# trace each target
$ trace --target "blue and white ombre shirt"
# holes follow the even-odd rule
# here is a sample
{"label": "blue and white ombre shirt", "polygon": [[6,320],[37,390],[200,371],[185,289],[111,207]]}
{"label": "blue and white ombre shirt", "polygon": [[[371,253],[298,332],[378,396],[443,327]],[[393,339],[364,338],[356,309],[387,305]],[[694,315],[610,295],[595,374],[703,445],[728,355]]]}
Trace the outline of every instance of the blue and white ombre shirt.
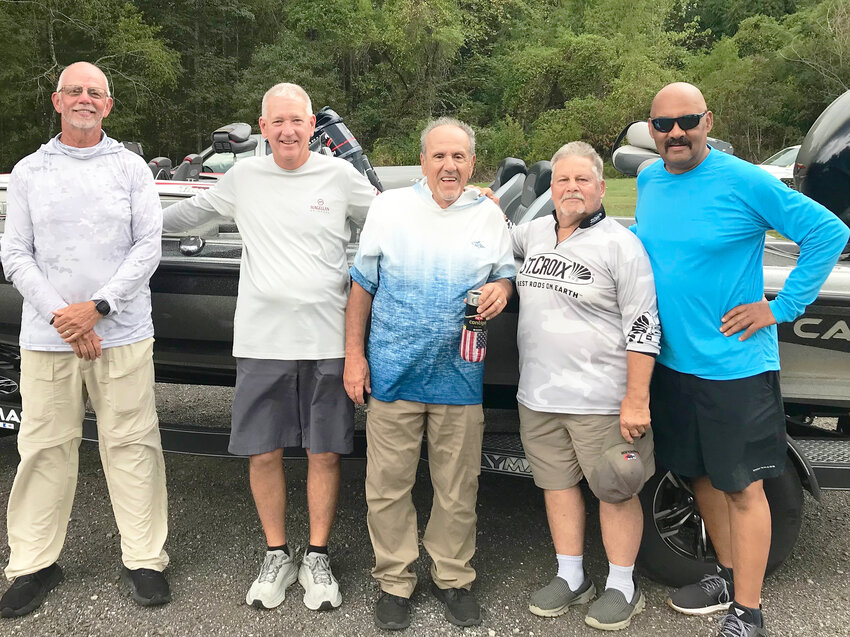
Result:
{"label": "blue and white ombre shirt", "polygon": [[381,401],[407,400],[426,403],[464,405],[482,403],[484,364],[463,361],[459,352],[465,293],[492,281],[515,276],[515,268],[509,232],[500,208],[474,188],[467,188],[458,200],[446,209],[438,207],[424,179],[412,187],[387,191],[376,198],[368,213],[351,273],[352,279],[373,296],[372,315],[367,354],[371,375],[372,396]]}

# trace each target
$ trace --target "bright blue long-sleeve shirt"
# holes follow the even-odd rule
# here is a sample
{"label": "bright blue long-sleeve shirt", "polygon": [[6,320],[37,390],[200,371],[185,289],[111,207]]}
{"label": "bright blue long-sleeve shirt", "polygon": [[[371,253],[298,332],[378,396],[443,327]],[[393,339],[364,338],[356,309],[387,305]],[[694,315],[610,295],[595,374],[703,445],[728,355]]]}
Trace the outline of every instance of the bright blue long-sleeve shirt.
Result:
{"label": "bright blue long-sleeve shirt", "polygon": [[741,378],[780,368],[776,327],[763,328],[745,341],[739,341],[740,333],[727,337],[720,332],[721,316],[738,305],[760,301],[764,295],[763,256],[766,230],[774,229],[800,246],[800,258],[770,308],[777,322],[791,321],[800,316],[817,295],[848,239],[849,229],[826,208],[787,186],[755,165],[713,149],[702,163],[684,174],[675,175],[666,171],[662,162],[657,162],[639,175],[635,231],[649,254],[655,279],[663,337],[658,362],[677,371],[717,380]]}

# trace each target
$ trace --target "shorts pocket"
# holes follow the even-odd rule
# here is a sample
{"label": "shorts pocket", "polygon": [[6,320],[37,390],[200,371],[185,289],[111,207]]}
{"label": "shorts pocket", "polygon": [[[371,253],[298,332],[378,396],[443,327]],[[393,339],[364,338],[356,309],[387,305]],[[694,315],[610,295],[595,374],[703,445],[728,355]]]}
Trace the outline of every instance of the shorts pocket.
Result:
{"label": "shorts pocket", "polygon": [[109,388],[108,392],[113,411],[117,414],[124,414],[138,410],[147,387],[153,385],[153,378],[151,362],[152,346],[152,340],[135,344],[105,349],[108,364]]}

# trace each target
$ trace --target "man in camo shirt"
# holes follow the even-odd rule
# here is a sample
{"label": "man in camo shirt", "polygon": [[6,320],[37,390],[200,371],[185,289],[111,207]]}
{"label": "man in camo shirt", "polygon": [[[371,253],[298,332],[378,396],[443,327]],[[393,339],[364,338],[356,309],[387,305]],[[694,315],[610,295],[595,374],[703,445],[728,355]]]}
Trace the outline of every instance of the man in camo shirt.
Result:
{"label": "man in camo shirt", "polygon": [[518,331],[520,374],[518,396],[522,442],[537,485],[542,487],[558,563],[558,574],[548,585],[531,596],[530,612],[543,616],[559,616],[570,606],[591,601],[596,589],[583,568],[584,504],[578,484],[583,475],[600,501],[600,523],[610,569],[604,592],[588,610],[586,624],[609,631],[625,628],[646,603],[632,573],[642,533],[642,511],[636,494],[655,470],[649,412],[649,383],[660,338],[653,277],[647,254],[634,234],[606,215],[601,201],[605,191],[601,158],[587,143],[573,142],[562,147],[552,158],[552,196],[556,209],[554,215],[512,228],[514,254],[524,260],[515,281],[521,298]]}
{"label": "man in camo shirt", "polygon": [[64,543],[77,481],[79,444],[86,397],[90,398],[97,416],[100,455],[121,540],[123,566],[120,577],[137,603],[147,606],[170,602],[169,586],[162,573],[169,560],[163,547],[167,536],[167,502],[164,464],[154,400],[153,340],[149,280],[160,260],[162,212],[151,173],[143,159],[104,134],[100,125],[114,105],[104,73],[94,65],[80,61],[64,69],[51,100],[61,119],[61,133],[15,165],[8,185],[7,216],[0,251],[4,273],[24,297],[20,337],[22,420],[18,441],[20,460],[8,504],[8,539],[11,551],[5,575],[14,582],[0,600],[0,615],[13,618],[34,611],[64,576],[57,560]]}

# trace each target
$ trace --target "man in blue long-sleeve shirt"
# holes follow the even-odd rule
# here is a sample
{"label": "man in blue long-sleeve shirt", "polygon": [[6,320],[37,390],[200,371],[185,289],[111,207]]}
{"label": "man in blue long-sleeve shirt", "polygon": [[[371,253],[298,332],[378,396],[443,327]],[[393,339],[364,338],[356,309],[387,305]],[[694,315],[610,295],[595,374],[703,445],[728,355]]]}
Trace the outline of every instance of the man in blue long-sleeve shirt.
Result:
{"label": "man in blue long-sleeve shirt", "polygon": [[[770,543],[770,512],[763,488],[763,480],[783,473],[785,460],[784,412],[779,387],[779,361],[776,323],[796,319],[814,299],[848,239],[848,228],[825,208],[751,164],[711,148],[706,141],[714,120],[700,91],[690,84],[676,83],[664,87],[653,100],[648,127],[662,158],[639,176],[635,231],[649,254],[655,278],[663,337],[651,389],[651,409],[657,456],[664,467],[692,479],[694,492],[719,560],[718,573],[674,592],[667,602],[678,612],[701,615],[729,608],[718,636],[766,637],[759,602]],[[769,302],[764,298],[762,260],[766,231],[773,228],[800,245],[800,258],[777,297]]]}

